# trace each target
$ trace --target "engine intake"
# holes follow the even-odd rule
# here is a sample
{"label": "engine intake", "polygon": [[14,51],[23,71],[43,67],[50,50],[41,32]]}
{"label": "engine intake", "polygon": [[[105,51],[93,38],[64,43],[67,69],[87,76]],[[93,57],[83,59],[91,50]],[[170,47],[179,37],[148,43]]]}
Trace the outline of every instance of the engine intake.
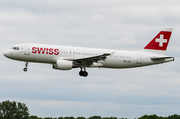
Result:
{"label": "engine intake", "polygon": [[57,60],[55,65],[54,63],[53,65],[53,69],[66,70],[71,70],[73,66],[73,62],[72,61],[62,60]]}

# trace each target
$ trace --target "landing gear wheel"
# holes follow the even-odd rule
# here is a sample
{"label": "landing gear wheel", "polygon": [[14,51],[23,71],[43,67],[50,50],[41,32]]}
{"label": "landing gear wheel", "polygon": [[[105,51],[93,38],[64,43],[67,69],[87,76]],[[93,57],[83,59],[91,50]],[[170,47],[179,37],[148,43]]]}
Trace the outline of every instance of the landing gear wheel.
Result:
{"label": "landing gear wheel", "polygon": [[81,76],[83,76],[83,71],[80,71],[79,74]]}
{"label": "landing gear wheel", "polygon": [[83,74],[84,77],[87,77],[88,76],[88,72],[84,71]]}
{"label": "landing gear wheel", "polygon": [[80,76],[87,77],[88,75],[88,71],[87,73],[85,69],[87,68],[85,67],[84,66],[84,70],[83,72],[82,67],[80,67],[81,69],[79,73]]}
{"label": "landing gear wheel", "polygon": [[25,73],[27,70],[27,68],[26,68],[23,69]]}
{"label": "landing gear wheel", "polygon": [[29,62],[25,61],[25,68],[22,70],[25,72],[27,72],[28,63]]}

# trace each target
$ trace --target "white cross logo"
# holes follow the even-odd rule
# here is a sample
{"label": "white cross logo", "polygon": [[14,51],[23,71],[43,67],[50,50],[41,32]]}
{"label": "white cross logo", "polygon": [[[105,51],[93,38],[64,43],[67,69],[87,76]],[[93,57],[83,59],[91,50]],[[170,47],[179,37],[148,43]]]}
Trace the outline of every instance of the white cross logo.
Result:
{"label": "white cross logo", "polygon": [[159,40],[158,38],[156,38],[155,42],[159,42],[159,47],[163,47],[163,43],[167,43],[167,39],[164,39],[164,35],[160,35],[160,36]]}

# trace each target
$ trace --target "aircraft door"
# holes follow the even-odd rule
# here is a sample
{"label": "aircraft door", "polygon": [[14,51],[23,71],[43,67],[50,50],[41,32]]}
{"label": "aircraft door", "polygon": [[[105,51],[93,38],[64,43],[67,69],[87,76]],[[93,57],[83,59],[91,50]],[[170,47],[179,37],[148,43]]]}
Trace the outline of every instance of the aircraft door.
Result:
{"label": "aircraft door", "polygon": [[139,53],[137,55],[137,62],[135,63],[139,64],[142,64],[142,55],[143,54]]}
{"label": "aircraft door", "polygon": [[24,55],[30,55],[30,46],[28,45],[25,46]]}
{"label": "aircraft door", "polygon": [[69,52],[69,57],[73,56],[72,55],[72,52],[70,50]]}
{"label": "aircraft door", "polygon": [[74,50],[72,53],[72,57],[75,58],[76,56],[76,52]]}

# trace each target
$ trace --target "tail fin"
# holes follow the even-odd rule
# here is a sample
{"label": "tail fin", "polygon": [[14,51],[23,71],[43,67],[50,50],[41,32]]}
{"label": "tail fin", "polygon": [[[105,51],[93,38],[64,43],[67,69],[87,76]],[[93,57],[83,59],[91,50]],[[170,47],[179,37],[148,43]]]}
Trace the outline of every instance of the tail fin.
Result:
{"label": "tail fin", "polygon": [[150,51],[155,52],[159,54],[164,54],[167,48],[170,38],[173,28],[166,28],[164,29],[157,34],[152,40],[144,49],[146,51]]}

